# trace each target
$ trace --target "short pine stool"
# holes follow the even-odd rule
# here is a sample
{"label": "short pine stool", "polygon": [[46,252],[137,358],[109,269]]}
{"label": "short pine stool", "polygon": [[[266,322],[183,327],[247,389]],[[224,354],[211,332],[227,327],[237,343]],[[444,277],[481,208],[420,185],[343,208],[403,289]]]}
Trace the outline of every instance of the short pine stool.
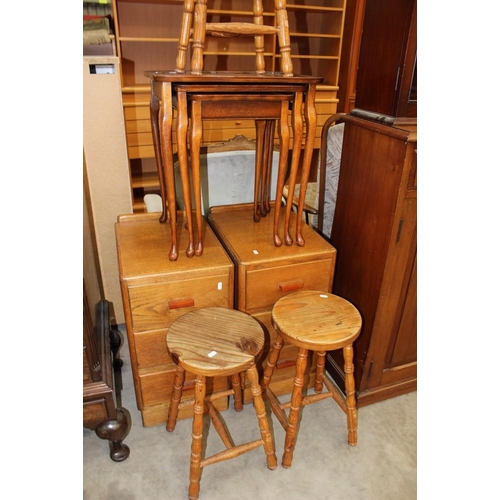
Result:
{"label": "short pine stool", "polygon": [[[284,296],[275,303],[272,312],[272,323],[277,332],[277,336],[268,356],[262,380],[262,391],[267,396],[273,412],[286,432],[282,467],[291,467],[296,440],[300,407],[331,397],[335,400],[347,415],[348,443],[353,446],[357,444],[357,410],[355,396],[353,353],[353,343],[360,333],[362,319],[357,309],[347,300],[332,294],[315,291],[298,291]],[[281,403],[268,386],[285,340],[299,348],[296,363],[296,373],[290,402]],[[327,378],[324,372],[326,352],[343,348],[346,396]],[[316,363],[315,394],[302,396],[308,351],[314,351],[316,355]],[[328,391],[323,392],[324,385]],[[289,414],[284,413],[289,408]]]}
{"label": "short pine stool", "polygon": [[[173,322],[168,330],[166,338],[167,350],[177,366],[167,422],[167,431],[173,431],[176,423],[186,370],[196,375],[194,401],[186,404],[194,404],[191,451],[189,497],[193,500],[198,498],[200,489],[201,469],[205,466],[236,457],[260,446],[264,447],[268,469],[277,468],[277,459],[255,363],[264,348],[264,332],[257,320],[245,313],[235,310],[218,307],[208,307],[190,311]],[[220,415],[212,403],[216,399],[233,395],[235,410],[240,411],[243,407],[242,386],[245,374],[251,384],[254,405],[259,425],[261,439],[235,446],[224,424]],[[208,458],[202,458],[203,418],[206,409],[209,414],[213,424],[227,449]],[[206,395],[206,377],[231,376],[232,389]]]}

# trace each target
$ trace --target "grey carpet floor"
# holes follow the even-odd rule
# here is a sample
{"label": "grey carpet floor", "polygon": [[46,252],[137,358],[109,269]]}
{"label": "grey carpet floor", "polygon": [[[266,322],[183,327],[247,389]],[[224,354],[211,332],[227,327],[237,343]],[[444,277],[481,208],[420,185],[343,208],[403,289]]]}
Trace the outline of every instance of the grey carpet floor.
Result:
{"label": "grey carpet floor", "polygon": [[[303,408],[292,467],[286,470],[280,465],[285,432],[273,415],[271,421],[279,466],[273,471],[267,469],[263,449],[258,448],[233,459],[208,466],[202,472],[200,500],[306,500],[416,500],[417,493],[417,393],[413,392],[358,409],[358,444],[354,448],[347,444],[346,416],[333,400],[327,399]],[[130,432],[124,441],[131,449],[129,459],[117,464],[109,458],[109,443],[98,438],[93,431],[83,429],[83,499],[91,500],[187,500],[191,433],[191,419],[179,420],[175,432],[167,433],[164,426],[143,427],[140,414],[137,410],[126,339],[120,354],[124,362],[122,370],[123,385],[122,406],[130,412],[132,423]],[[245,405],[244,410],[238,413],[231,408],[221,413],[236,443],[260,438],[252,405]],[[207,439],[207,455],[222,450],[223,445],[215,431],[211,429]]]}

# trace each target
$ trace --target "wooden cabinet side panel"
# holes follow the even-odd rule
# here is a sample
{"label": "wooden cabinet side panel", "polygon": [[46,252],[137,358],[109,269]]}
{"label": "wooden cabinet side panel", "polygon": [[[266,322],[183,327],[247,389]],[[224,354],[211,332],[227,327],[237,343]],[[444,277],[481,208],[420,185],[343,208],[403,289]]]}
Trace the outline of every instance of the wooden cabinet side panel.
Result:
{"label": "wooden cabinet side panel", "polygon": [[389,135],[378,133],[374,130],[346,122],[335,215],[332,227],[331,240],[332,244],[337,250],[337,261],[333,289],[334,293],[343,297],[352,302],[361,312],[363,319],[363,329],[355,345],[356,380],[359,385],[363,371],[357,367],[364,365],[380,298],[380,291],[383,280],[390,237],[394,222],[394,217],[401,178],[405,146],[403,141],[395,141]]}
{"label": "wooden cabinet side panel", "polygon": [[396,382],[405,378],[416,378],[416,272],[415,267],[417,247],[417,207],[416,184],[417,168],[415,151],[417,144],[413,139],[406,142],[401,141],[406,148],[403,161],[401,164],[402,174],[393,226],[391,231],[384,280],[380,289],[381,299],[374,325],[367,360],[370,365],[370,370],[363,384],[364,388],[374,388]]}
{"label": "wooden cabinet side panel", "polygon": [[389,360],[388,358],[389,365],[395,364],[410,363],[416,362],[417,358],[417,260],[415,256],[413,267],[411,265],[411,275],[406,293],[399,329],[399,334],[394,340],[394,346],[391,350],[391,355]]}
{"label": "wooden cabinet side panel", "polygon": [[356,98],[355,107],[392,116],[396,115],[400,85],[400,75],[404,61],[404,48],[407,44],[409,23],[415,0],[371,0],[366,2],[356,84]]}
{"label": "wooden cabinet side panel", "polygon": [[370,378],[366,380],[366,387],[371,388],[393,382],[397,379],[405,376],[403,370],[408,367],[406,371],[407,376],[416,376],[416,361],[417,357],[416,342],[416,204],[416,198],[406,198],[398,215],[398,223],[392,236],[394,241],[387,258],[388,263],[381,294],[384,298],[381,304],[373,330],[370,349],[368,355],[368,362],[373,362]]}

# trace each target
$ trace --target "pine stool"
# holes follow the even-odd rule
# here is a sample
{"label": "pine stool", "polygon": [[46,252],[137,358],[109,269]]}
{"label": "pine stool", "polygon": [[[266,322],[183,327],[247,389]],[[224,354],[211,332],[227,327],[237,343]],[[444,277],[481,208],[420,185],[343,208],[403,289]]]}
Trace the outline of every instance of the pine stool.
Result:
{"label": "pine stool", "polygon": [[[167,422],[167,431],[173,431],[176,423],[186,370],[196,375],[194,401],[185,404],[194,404],[193,412],[189,496],[191,500],[198,499],[200,489],[201,469],[205,466],[236,457],[260,446],[264,447],[268,469],[277,468],[277,460],[255,364],[264,347],[264,332],[257,320],[245,313],[236,310],[217,307],[195,309],[185,314],[173,322],[169,328],[166,336],[167,350],[177,366]],[[239,445],[235,445],[212,401],[233,394],[235,410],[239,411],[243,408],[241,383],[245,373],[251,385],[254,405],[260,429],[261,439]],[[206,409],[209,414],[213,424],[227,449],[208,458],[202,458],[203,418]],[[231,376],[232,386],[230,390],[206,395],[206,377]]]}
{"label": "pine stool", "polygon": [[[184,7],[176,63],[176,71],[181,73],[185,71],[187,55],[190,38],[192,38],[192,47],[191,70],[192,74],[201,74],[203,67],[203,59],[206,34],[222,37],[237,36],[253,36],[255,43],[256,65],[257,74],[265,74],[265,62],[264,58],[265,50],[264,35],[272,35],[277,36],[280,53],[280,63],[283,76],[293,76],[288,16],[286,6],[286,0],[274,0],[276,26],[264,25],[264,13],[262,0],[253,0],[253,22],[231,22],[207,23],[207,6],[208,0],[184,0]],[[242,12],[235,12],[236,16]]]}
{"label": "pine stool", "polygon": [[[347,300],[332,294],[315,291],[301,291],[288,294],[277,301],[272,309],[272,323],[277,333],[276,339],[269,353],[262,381],[262,391],[267,396],[273,412],[286,432],[282,467],[291,467],[296,440],[300,407],[317,402],[331,396],[347,415],[348,443],[353,446],[357,444],[357,413],[354,384],[353,343],[360,333],[362,319],[357,309]],[[299,348],[296,363],[296,374],[290,402],[281,403],[268,386],[285,340]],[[346,396],[327,378],[324,372],[326,351],[336,350],[343,348]],[[316,365],[315,394],[302,396],[308,351],[314,351],[316,355]],[[324,385],[328,391],[322,393]],[[284,411],[289,408],[288,416]]]}

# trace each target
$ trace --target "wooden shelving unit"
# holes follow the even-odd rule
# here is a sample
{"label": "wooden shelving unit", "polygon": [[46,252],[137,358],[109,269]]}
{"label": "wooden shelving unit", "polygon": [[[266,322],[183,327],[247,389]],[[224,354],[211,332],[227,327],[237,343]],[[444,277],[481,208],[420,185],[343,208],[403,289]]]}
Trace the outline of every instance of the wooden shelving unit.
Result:
{"label": "wooden shelving unit", "polygon": [[[123,100],[129,159],[134,189],[134,212],[143,211],[142,197],[149,192],[159,192],[159,187],[148,182],[156,172],[149,114],[149,100],[150,84],[143,72],[150,70],[164,70],[174,68],[183,7],[183,0],[112,0],[117,52],[121,62]],[[316,105],[318,119],[315,148],[320,147],[321,128],[326,119],[337,110],[337,96],[346,0],[308,0],[307,5],[301,0],[287,0],[287,6],[291,43],[291,53],[295,74],[322,76],[325,81],[317,87]],[[253,71],[255,62],[253,37],[206,37],[204,69],[214,71]],[[248,0],[208,0],[208,22],[236,21],[247,22],[253,17],[252,2]],[[237,135],[243,135],[252,140],[255,136],[254,123],[249,120],[235,122],[213,121],[204,122],[203,140],[205,144],[227,141]],[[266,71],[279,71],[279,50],[276,36],[266,36],[265,49]],[[264,23],[274,25],[275,21],[273,0],[264,0]],[[141,185],[141,179],[148,179],[147,183]]]}

